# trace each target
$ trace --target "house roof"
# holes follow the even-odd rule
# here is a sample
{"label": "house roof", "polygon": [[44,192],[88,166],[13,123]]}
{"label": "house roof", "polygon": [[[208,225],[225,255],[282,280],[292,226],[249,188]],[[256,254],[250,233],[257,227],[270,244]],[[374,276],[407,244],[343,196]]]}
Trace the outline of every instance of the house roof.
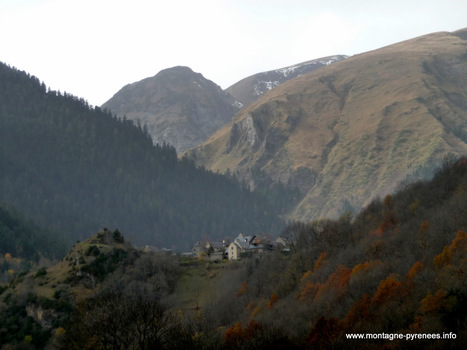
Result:
{"label": "house roof", "polygon": [[194,244],[193,248],[199,247],[203,247],[205,246],[205,242],[199,241],[198,241]]}
{"label": "house roof", "polygon": [[249,249],[250,245],[249,242],[241,241],[237,241],[237,239],[234,243],[242,249]]}
{"label": "house roof", "polygon": [[242,242],[246,242],[249,243],[257,236],[244,236],[241,232],[235,239],[234,241]]}
{"label": "house roof", "polygon": [[263,247],[263,245],[262,244],[258,245],[254,245],[247,242],[237,241],[235,241],[231,243],[235,245],[238,247],[243,250],[256,249],[262,249]]}
{"label": "house roof", "polygon": [[209,244],[212,248],[216,249],[220,249],[226,246],[225,245],[223,242],[209,242],[206,244]]}

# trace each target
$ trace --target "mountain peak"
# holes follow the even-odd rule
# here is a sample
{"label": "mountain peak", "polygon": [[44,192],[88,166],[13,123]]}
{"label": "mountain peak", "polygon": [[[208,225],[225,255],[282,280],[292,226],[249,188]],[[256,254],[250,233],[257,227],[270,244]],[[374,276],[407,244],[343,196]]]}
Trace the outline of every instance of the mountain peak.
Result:
{"label": "mountain peak", "polygon": [[159,73],[159,74],[165,72],[174,71],[185,72],[189,72],[194,73],[194,72],[191,68],[187,66],[178,65],[176,66],[171,67],[161,70]]}
{"label": "mountain peak", "polygon": [[147,127],[154,143],[161,143],[166,142],[174,146],[179,153],[196,146],[203,142],[218,129],[226,124],[238,110],[238,104],[236,100],[213,82],[205,78],[202,74],[194,72],[191,68],[184,66],[175,66],[161,71],[154,76],[126,86],[102,106],[111,110],[119,116],[125,116],[131,120],[138,121]]}
{"label": "mountain peak", "polygon": [[162,70],[155,75],[154,78],[158,77],[158,78],[170,76],[187,76],[194,75],[203,77],[201,73],[195,73],[190,67],[184,66],[175,66],[173,67],[167,68]]}

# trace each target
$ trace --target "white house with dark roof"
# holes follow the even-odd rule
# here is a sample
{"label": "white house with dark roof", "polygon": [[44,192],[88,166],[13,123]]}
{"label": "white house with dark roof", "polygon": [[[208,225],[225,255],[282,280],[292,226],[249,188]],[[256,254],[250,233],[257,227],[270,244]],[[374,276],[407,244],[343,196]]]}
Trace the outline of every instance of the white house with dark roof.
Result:
{"label": "white house with dark roof", "polygon": [[240,233],[228,247],[228,260],[235,260],[239,259],[241,253],[246,252],[250,252],[255,253],[262,249],[262,246],[257,245],[255,241],[256,236],[246,236]]}

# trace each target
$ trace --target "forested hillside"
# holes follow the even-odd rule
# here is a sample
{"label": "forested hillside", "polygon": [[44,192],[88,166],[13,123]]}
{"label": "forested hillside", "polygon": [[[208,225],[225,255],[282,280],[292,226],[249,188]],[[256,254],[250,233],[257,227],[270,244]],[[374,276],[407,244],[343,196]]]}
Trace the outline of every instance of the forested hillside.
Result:
{"label": "forested hillside", "polygon": [[[289,253],[282,251],[264,252],[239,261],[214,262],[144,252],[131,247],[119,231],[104,230],[78,244],[55,266],[12,279],[9,286],[0,286],[0,344],[68,349],[104,348],[121,349],[376,349],[464,349],[467,341],[467,281],[465,277],[467,266],[467,158],[455,161],[447,159],[432,181],[415,183],[392,195],[374,201],[355,217],[345,215],[336,220],[291,223],[281,234],[292,243]],[[366,339],[349,339],[350,334],[371,335]]]}
{"label": "forested hillside", "polygon": [[8,253],[21,258],[26,258],[37,261],[40,253],[46,257],[52,259],[63,256],[66,251],[64,242],[67,241],[54,232],[47,231],[38,227],[32,222],[13,210],[0,206],[0,254],[4,254]]}
{"label": "forested hillside", "polygon": [[[261,259],[245,261],[240,271],[230,271],[223,281],[237,281],[227,293],[225,285],[216,302],[207,307],[207,315],[216,318],[223,314],[226,329],[221,340],[227,348],[244,348],[253,343],[259,348],[266,348],[272,344],[287,344],[287,348],[330,349],[463,349],[467,341],[467,280],[464,275],[467,268],[467,158],[456,161],[448,158],[431,182],[419,181],[394,194],[373,201],[354,218],[345,215],[337,220],[322,220],[305,223],[297,222],[287,227],[281,235],[294,241],[289,258],[278,255],[265,255]],[[347,335],[355,333],[375,335],[374,339],[349,339]],[[222,299],[234,300],[235,306],[222,308]],[[410,340],[404,337],[408,334],[414,337]]]}
{"label": "forested hillside", "polygon": [[29,270],[33,264],[37,264],[42,257],[53,260],[64,255],[67,247],[67,240],[56,232],[48,231],[40,228],[32,222],[13,210],[0,206],[0,281],[7,282],[11,278],[18,274]]}
{"label": "forested hillside", "polygon": [[216,239],[236,235],[240,232],[263,232],[278,233],[284,223],[277,217],[285,201],[278,200],[273,204],[257,193],[252,193],[231,179],[196,167],[186,159],[178,160],[174,147],[166,144],[155,146],[146,130],[124,119],[115,118],[110,111],[91,106],[84,100],[67,94],[49,90],[35,77],[0,63],[0,200],[25,214],[41,227],[54,229],[69,240],[81,240],[103,227],[118,228],[136,245],[151,244],[182,250],[189,249],[194,242],[202,237]]}

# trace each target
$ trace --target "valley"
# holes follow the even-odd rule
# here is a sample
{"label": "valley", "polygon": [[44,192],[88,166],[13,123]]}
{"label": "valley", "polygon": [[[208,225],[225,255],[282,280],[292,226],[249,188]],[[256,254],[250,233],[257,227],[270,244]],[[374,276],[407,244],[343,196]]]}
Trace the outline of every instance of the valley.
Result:
{"label": "valley", "polygon": [[[177,66],[121,88],[103,107],[91,106],[85,99],[50,89],[33,75],[0,62],[0,346],[4,349],[337,349],[464,349],[467,339],[467,256],[467,28],[452,32],[432,33],[353,56],[339,55],[324,57],[249,76],[225,90],[188,67]],[[408,334],[411,342],[397,337],[377,336]],[[376,335],[361,339],[349,335]]]}
{"label": "valley", "polygon": [[[413,337],[408,348],[462,349],[467,335],[465,307],[467,287],[463,272],[466,268],[467,236],[467,218],[464,214],[467,202],[467,160],[463,158],[455,162],[446,162],[431,181],[419,181],[390,196],[374,201],[354,218],[344,215],[341,219],[291,223],[281,233],[281,237],[291,243],[289,254],[272,250],[238,260],[210,261],[201,258],[150,252],[134,248],[118,230],[103,230],[76,244],[56,265],[20,274],[0,289],[0,337],[2,343],[17,346],[24,344],[40,348],[76,349],[113,347],[178,349],[184,347],[195,349],[260,349],[284,347],[295,349],[322,348],[379,349],[383,346],[392,349],[407,347],[406,339],[383,337],[348,339],[347,334],[404,334]],[[416,338],[417,334],[451,334],[449,338]]]}

